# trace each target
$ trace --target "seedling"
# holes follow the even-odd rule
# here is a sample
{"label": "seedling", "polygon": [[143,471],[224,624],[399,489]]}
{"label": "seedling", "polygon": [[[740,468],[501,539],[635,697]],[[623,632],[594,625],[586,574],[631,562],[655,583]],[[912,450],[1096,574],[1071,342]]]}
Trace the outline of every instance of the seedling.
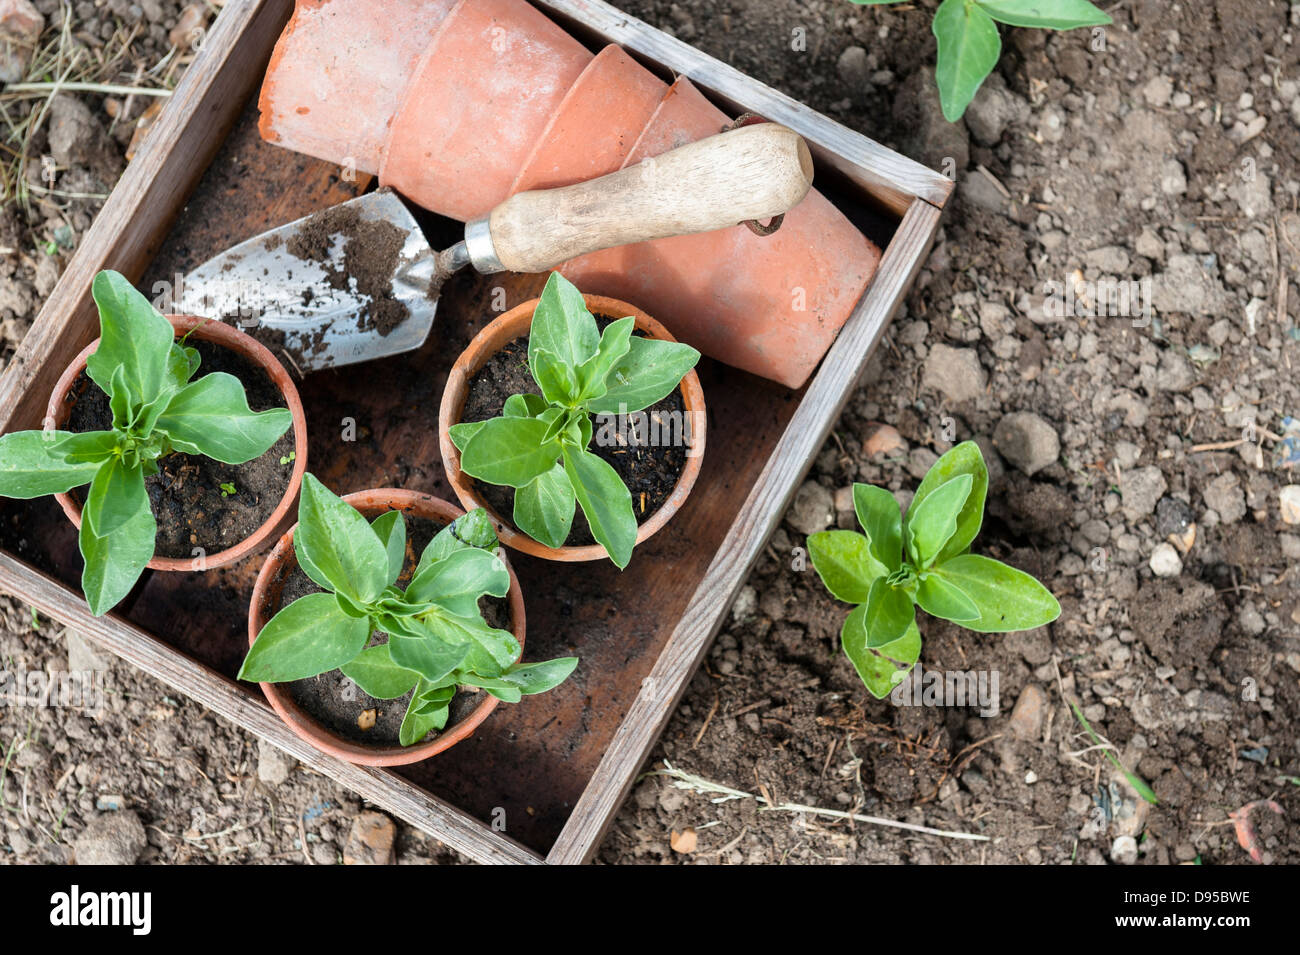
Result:
{"label": "seedling", "polygon": [[[997,23],[1013,26],[1062,30],[1111,24],[1112,19],[1087,0],[943,0],[935,12],[931,27],[938,45],[935,75],[944,116],[951,123],[960,119],[982,83],[1000,58],[1001,40]],[[900,3],[906,0],[851,0],[861,6]]]}
{"label": "seedling", "polygon": [[[406,528],[401,511],[387,511],[371,522],[309,474],[304,477],[293,544],[299,567],[323,591],[304,595],[280,609],[262,629],[240,668],[239,679],[264,682],[284,682],[308,678],[337,669],[377,700],[412,695],[398,735],[401,745],[410,746],[445,725],[457,686],[479,687],[506,703],[551,689],[566,679],[578,664],[576,656],[529,664],[515,663],[522,649],[512,633],[488,625],[477,604],[483,595],[505,597],[510,587],[509,571],[496,553],[499,545],[485,509],[475,509],[442,529],[425,548],[404,591],[397,583],[406,559]],[[388,635],[387,642],[367,646],[376,630]]]}
{"label": "seedling", "polygon": [[502,417],[451,426],[449,435],[461,453],[461,470],[486,483],[515,487],[513,519],[516,526],[535,540],[555,548],[563,546],[570,532],[576,504],[580,505],[594,536],[621,570],[629,562],[638,531],[630,492],[609,462],[588,450],[593,434],[592,415],[625,415],[642,410],[670,395],[699,360],[699,352],[687,345],[634,336],[634,317],[619,318],[601,332],[577,288],[557,273],[551,273],[531,322],[527,365],[542,394],[514,394],[506,400]]}
{"label": "seedling", "polygon": [[290,451],[289,455],[281,456],[279,463],[282,466],[293,463],[296,459],[296,451]]}
{"label": "seedling", "polygon": [[219,486],[223,499],[238,493],[236,486],[230,482],[222,482]]}
{"label": "seedling", "polygon": [[74,433],[54,430],[17,432],[0,437],[0,496],[25,499],[64,492],[89,483],[83,510],[79,541],[84,563],[82,586],[92,613],[101,616],[128,593],[154,554],[156,527],[144,479],[159,472],[158,460],[173,452],[204,455],[227,464],[241,464],[265,453],[292,424],[291,413],[282,407],[255,413],[249,408],[243,386],[235,376],[218,372],[193,380],[200,363],[199,352],[174,339],[173,326],[119,273],[103,270],[93,280],[92,292],[100,313],[101,343],[87,361],[86,373],[109,397],[112,416],[111,430]]}
{"label": "seedling", "polygon": [[825,586],[835,598],[856,605],[843,624],[840,642],[864,683],[875,697],[884,698],[906,675],[919,658],[921,639],[915,616],[916,607],[977,632],[1010,632],[1038,627],[1058,618],[1061,609],[1055,597],[1033,577],[994,559],[968,552],[982,522],[989,477],[978,445],[965,442],[950,449],[932,466],[915,494],[905,518],[892,494],[883,488],[858,483],[852,488],[855,510],[864,533],[834,529],[809,536],[808,553]]}

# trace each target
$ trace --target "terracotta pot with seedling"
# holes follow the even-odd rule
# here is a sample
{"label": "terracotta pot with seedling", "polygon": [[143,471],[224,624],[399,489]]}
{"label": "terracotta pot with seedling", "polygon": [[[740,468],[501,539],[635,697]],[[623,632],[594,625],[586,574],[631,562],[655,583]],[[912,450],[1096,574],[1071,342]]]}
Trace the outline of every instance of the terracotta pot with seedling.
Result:
{"label": "terracotta pot with seedling", "polygon": [[272,706],[296,734],[326,753],[364,765],[400,765],[425,759],[468,737],[501,701],[513,703],[561,684],[577,666],[577,657],[521,664],[525,630],[524,606],[518,582],[500,550],[490,521],[482,509],[467,513],[430,495],[395,489],[365,490],[340,499],[309,474],[304,481],[297,524],[278,544],[259,573],[249,613],[250,650],[240,670],[239,679],[259,681]]}
{"label": "terracotta pot with seedling", "polygon": [[504,314],[482,330],[452,368],[440,411],[440,440],[448,479],[465,507],[486,507],[496,520],[503,543],[527,553],[553,560],[579,561],[609,558],[621,569],[629,562],[634,546],[652,535],[681,508],[699,473],[705,443],[706,417],[702,390],[694,368],[700,353],[674,340],[658,322],[626,302],[582,294],[558,273],[552,273],[541,296]]}
{"label": "terracotta pot with seedling", "polygon": [[19,499],[55,495],[78,531],[83,564],[82,587],[91,611],[100,616],[126,597],[146,567],[162,570],[205,570],[232,563],[268,544],[291,510],[306,463],[306,424],[297,391],[285,370],[263,346],[230,325],[187,316],[164,317],[120,274],[106,270],[96,276],[91,289],[100,314],[101,335],[68,366],[51,395],[46,430],[17,432],[0,438],[0,495]]}
{"label": "terracotta pot with seedling", "polygon": [[895,497],[885,488],[862,484],[853,485],[854,506],[863,531],[831,530],[809,536],[808,553],[825,586],[835,598],[857,605],[842,624],[841,645],[868,689],[879,699],[889,694],[907,675],[920,656],[921,636],[916,620],[915,607],[976,632],[997,633],[1031,629],[1052,622],[1061,614],[1058,600],[1035,578],[992,558],[969,552],[981,527],[988,484],[987,468],[977,444],[968,441],[951,448],[933,465],[918,488],[904,518]]}

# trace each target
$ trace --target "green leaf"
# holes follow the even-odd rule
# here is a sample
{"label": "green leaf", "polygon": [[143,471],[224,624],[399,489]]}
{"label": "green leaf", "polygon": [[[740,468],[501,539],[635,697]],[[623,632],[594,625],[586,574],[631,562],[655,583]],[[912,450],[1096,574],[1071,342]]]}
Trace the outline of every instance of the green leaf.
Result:
{"label": "green leaf", "polygon": [[1087,0],[975,0],[979,7],[995,20],[1011,26],[1068,30],[1079,27],[1106,25],[1113,22],[1111,18]]}
{"label": "green leaf", "polygon": [[358,511],[329,490],[313,474],[306,474],[303,480],[299,504],[299,523],[294,535],[295,553],[304,572],[321,587],[347,595],[354,603],[367,604],[375,600],[387,585],[388,554],[384,543]]}
{"label": "green leaf", "polygon": [[100,465],[91,484],[83,509],[82,520],[95,537],[108,537],[149,509],[149,499],[141,466],[127,467],[120,457],[114,457]]}
{"label": "green leaf", "polygon": [[841,631],[841,641],[844,651],[868,690],[878,699],[884,699],[898,683],[902,681],[920,656],[921,636],[914,621],[902,637],[892,643],[873,649],[867,647],[866,606],[862,604],[847,616]]}
{"label": "green leaf", "polygon": [[959,120],[985,78],[992,71],[1000,55],[1001,43],[998,30],[992,18],[979,7],[967,0],[943,0],[933,18],[932,31],[939,42],[935,74],[944,116],[950,123]]}
{"label": "green leaf", "polygon": [[570,532],[575,510],[576,497],[570,480],[562,464],[558,464],[528,485],[517,490],[514,498],[513,519],[519,530],[536,540],[552,548],[563,547]]}
{"label": "green leaf", "polygon": [[157,528],[153,513],[147,507],[131,520],[118,528],[114,534],[105,538],[96,537],[88,528],[87,522],[83,521],[79,536],[79,546],[84,562],[82,588],[92,614],[98,616],[105,613],[125,597],[136,583],[154,553]]}
{"label": "green leaf", "polygon": [[547,691],[564,682],[576,668],[579,661],[577,657],[565,657],[548,661],[525,664],[515,664],[501,673],[500,680],[517,685],[523,695],[531,695]]}
{"label": "green leaf", "polygon": [[340,667],[358,656],[369,639],[372,629],[368,618],[354,618],[344,612],[331,593],[314,593],[303,596],[284,607],[262,628],[241,667],[237,678],[255,682],[286,682],[315,676]]}
{"label": "green leaf", "polygon": [[479,548],[494,553],[500,549],[494,528],[485,508],[472,509],[440,530],[426,547],[412,576],[417,577],[431,565],[446,558],[457,551],[471,547]]}
{"label": "green leaf", "polygon": [[[110,458],[119,445],[120,439],[118,434],[113,431],[89,431],[70,434],[51,432],[27,432],[32,433],[47,434],[52,438],[51,449],[53,455],[68,464],[84,464],[88,463],[101,464]],[[66,434],[62,439],[53,439],[54,434]],[[0,439],[1,447],[4,439]]]}
{"label": "green leaf", "polygon": [[603,395],[607,389],[607,379],[614,367],[629,351],[631,338],[635,325],[635,317],[625,317],[611,323],[603,331],[597,352],[577,369],[578,401],[585,402]]}
{"label": "green leaf", "polygon": [[377,699],[392,699],[400,697],[411,691],[419,679],[418,673],[393,663],[387,643],[365,648],[352,660],[340,666],[340,670],[368,695]]}
{"label": "green leaf", "polygon": [[959,587],[937,574],[927,574],[920,580],[916,595],[918,606],[933,616],[959,623],[963,623],[980,618],[980,611],[973,602]]}
{"label": "green leaf", "polygon": [[388,645],[392,661],[397,665],[420,674],[424,678],[435,683],[442,680],[460,666],[472,648],[468,641],[448,642],[437,632],[430,629],[422,637],[416,638],[390,633]]}
{"label": "green leaf", "polygon": [[520,687],[506,680],[500,678],[486,677],[472,673],[464,673],[459,677],[464,685],[475,686],[484,689],[493,696],[505,702],[512,703],[518,703],[522,696],[522,691]]}
{"label": "green leaf", "polygon": [[125,367],[119,366],[112,370],[110,382],[109,401],[113,428],[122,431],[130,430],[137,419],[140,406],[127,381]]}
{"label": "green leaf", "polygon": [[566,445],[563,452],[564,467],[577,501],[581,507],[596,541],[605,547],[613,563],[621,569],[629,562],[635,545],[638,529],[629,491],[613,467],[600,457],[588,451],[574,449]]}
{"label": "green leaf", "polygon": [[700,353],[688,345],[633,336],[630,340],[628,351],[614,366],[607,376],[605,394],[588,402],[588,409],[595,414],[629,413],[645,409],[671,394],[679,385],[682,379],[698,362]]}
{"label": "green leaf", "polygon": [[966,551],[979,532],[982,523],[988,484],[988,472],[978,444],[968,441],[956,445],[938,459],[927,473],[913,498],[908,511],[908,521],[916,509],[937,489],[961,474],[969,474],[973,478],[970,491],[958,516],[956,530],[935,559],[940,562]]}
{"label": "green leaf", "polygon": [[510,631],[490,627],[479,615],[463,616],[448,614],[427,617],[426,626],[445,642],[452,644],[469,643],[469,652],[464,661],[463,667],[483,675],[498,674],[516,661],[522,652],[518,641]]}
{"label": "green leaf", "polygon": [[869,541],[864,535],[848,530],[831,530],[810,535],[807,539],[808,552],[813,564],[826,588],[836,599],[853,604],[866,604],[873,581],[890,571],[871,554]]}
{"label": "green leaf", "polygon": [[470,440],[488,421],[457,423],[448,428],[448,433],[457,449],[463,451]]}
{"label": "green leaf", "polygon": [[478,613],[477,601],[486,593],[502,598],[508,593],[510,585],[509,573],[501,559],[488,551],[475,548],[466,548],[453,553],[444,559],[435,562],[414,576],[406,591],[407,602],[422,604],[435,603],[460,616],[471,616]]}
{"label": "green leaf", "polygon": [[506,399],[503,408],[503,417],[537,417],[549,408],[549,403],[542,396],[529,393],[513,395]]}
{"label": "green leaf", "polygon": [[86,373],[102,389],[110,395],[114,370],[120,366],[136,400],[142,405],[150,403],[163,390],[174,333],[172,326],[120,273],[101,270],[92,281],[92,293],[100,314],[101,341],[96,350],[87,360]]}
{"label": "green leaf", "polygon": [[371,524],[373,530],[385,547],[388,559],[386,583],[391,584],[400,576],[405,561],[406,549],[406,530],[403,516],[401,510],[390,510],[378,516]]}
{"label": "green leaf", "polygon": [[920,505],[909,509],[905,530],[908,553],[917,568],[922,569],[928,567],[938,555],[955,533],[959,516],[972,487],[972,476],[961,473],[929,493]]}
{"label": "green leaf", "polygon": [[64,492],[92,481],[100,467],[101,461],[68,461],[64,455],[54,453],[54,449],[75,435],[62,431],[22,431],[0,436],[0,496],[19,499],[30,499]]}
{"label": "green leaf", "polygon": [[545,399],[555,405],[570,406],[575,402],[577,394],[577,380],[575,371],[546,349],[539,349],[530,356],[530,369]]}
{"label": "green leaf", "polygon": [[1123,773],[1130,784],[1141,797],[1150,804],[1158,805],[1159,801],[1154,791],[1146,781],[1125,767],[1113,751],[1112,745],[1102,740],[1095,732],[1079,707],[1074,701],[1070,699],[1069,704],[1076,717],[1095,744],[1102,748],[1110,762]]}
{"label": "green leaf", "polygon": [[884,577],[879,577],[872,584],[865,608],[866,648],[880,648],[901,639],[914,624],[915,610],[912,600],[905,590],[890,586]]}
{"label": "green leaf", "polygon": [[423,699],[417,686],[417,692],[413,695],[399,730],[399,743],[404,746],[414,745],[424,739],[430,731],[442,729],[446,724],[450,710],[445,702],[431,711],[421,712]]}
{"label": "green leaf", "polygon": [[961,626],[980,632],[1008,632],[1036,628],[1057,619],[1060,613],[1060,606],[1055,597],[1032,576],[993,559],[979,555],[965,554],[949,559],[932,570],[958,588],[971,599],[979,611],[978,619],[962,621]]}
{"label": "green leaf", "polygon": [[[435,686],[422,678],[418,684],[419,690],[416,695],[418,706],[418,712],[422,715],[432,715],[441,709],[445,709],[447,705],[454,697],[458,687],[453,683]],[[454,680],[455,675],[451,674],[446,680]]]}
{"label": "green leaf", "polygon": [[175,446],[190,453],[200,453],[226,464],[242,464],[265,453],[292,425],[292,413],[286,408],[273,408],[254,413],[249,407],[242,383],[232,375],[217,371],[186,386],[172,398],[154,426],[167,434]]}
{"label": "green leaf", "polygon": [[533,418],[497,418],[486,421],[462,450],[461,467],[464,472],[487,483],[518,488],[525,486],[553,467],[560,454],[559,442],[543,440],[548,428],[547,422]]}
{"label": "green leaf", "polygon": [[553,272],[546,283],[531,321],[528,352],[529,367],[536,371],[536,353],[541,350],[546,351],[572,370],[576,369],[596,353],[599,344],[600,334],[596,321],[587,309],[581,292],[557,272]]}
{"label": "green leaf", "polygon": [[898,502],[891,493],[883,488],[871,485],[854,483],[853,488],[853,499],[856,516],[869,541],[871,553],[877,561],[891,572],[901,568],[902,546],[901,512]]}

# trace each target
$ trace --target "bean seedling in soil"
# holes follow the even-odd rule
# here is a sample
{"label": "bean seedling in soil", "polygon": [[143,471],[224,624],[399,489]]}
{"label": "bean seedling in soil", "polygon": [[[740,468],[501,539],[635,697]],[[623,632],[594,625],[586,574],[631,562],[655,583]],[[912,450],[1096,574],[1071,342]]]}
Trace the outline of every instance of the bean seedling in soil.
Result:
{"label": "bean seedling in soil", "polygon": [[979,447],[969,440],[950,449],[927,472],[904,517],[894,496],[883,488],[862,484],[853,485],[854,508],[863,533],[846,530],[821,531],[808,537],[808,553],[824,585],[838,600],[857,605],[842,624],[841,645],[869,691],[881,699],[906,676],[919,657],[922,641],[916,621],[915,607],[974,631],[988,633],[1027,630],[1050,623],[1061,614],[1058,600],[1034,577],[991,558],[969,552],[982,523],[989,476]]}
{"label": "bean seedling in soil", "polygon": [[[608,458],[628,448],[612,448],[620,431],[616,424],[648,408],[655,414],[672,410],[652,407],[676,394],[682,379],[698,362],[699,353],[688,345],[635,336],[633,317],[618,318],[601,329],[577,288],[557,273],[551,273],[534,313],[527,345],[527,371],[541,393],[521,392],[506,397],[499,417],[461,422],[448,430],[461,455],[461,470],[480,481],[513,489],[513,522],[523,533],[552,548],[565,546],[574,528],[575,505],[580,507],[594,541],[602,545],[619,569],[630,561],[640,521],[649,517],[673,487],[663,480],[653,507],[647,506],[638,487],[636,503],[623,475]],[[601,416],[598,446],[605,454],[592,452],[593,415]],[[675,459],[684,466],[684,451],[678,447]],[[663,470],[648,454],[650,470]]]}
{"label": "bean seedling in soil", "polygon": [[[1111,17],[1086,0],[943,0],[935,12],[931,27],[938,45],[935,75],[944,117],[953,124],[960,119],[984,80],[996,65],[1001,53],[1001,37],[996,23],[1012,26],[1064,30],[1090,26],[1103,26],[1112,23]],[[905,0],[851,0],[860,5],[895,4]]]}
{"label": "bean seedling in soil", "polygon": [[479,602],[484,596],[505,597],[510,588],[510,573],[496,552],[499,546],[486,511],[478,508],[439,531],[423,550],[405,589],[398,586],[406,564],[407,530],[401,511],[387,511],[371,522],[309,474],[304,479],[293,543],[298,566],[321,591],[303,595],[282,607],[261,630],[241,667],[239,679],[277,683],[299,681],[338,670],[369,696],[382,700],[410,697],[397,737],[407,747],[446,727],[458,686],[477,687],[508,703],[551,689],[567,678],[579,662],[574,656],[535,663],[517,663],[522,648],[513,634],[486,622]]}
{"label": "bean seedling in soil", "polygon": [[79,542],[84,561],[82,586],[92,614],[103,615],[129,592],[155,552],[158,527],[146,481],[159,475],[168,456],[180,452],[236,466],[260,457],[289,429],[293,418],[286,407],[253,412],[240,379],[223,371],[193,379],[203,358],[196,348],[176,340],[173,326],[119,273],[103,270],[93,280],[92,292],[100,314],[101,341],[87,361],[86,374],[107,399],[111,415],[104,429],[77,432],[52,430],[15,432],[0,438],[0,495],[23,499],[61,493],[89,484],[83,503]]}

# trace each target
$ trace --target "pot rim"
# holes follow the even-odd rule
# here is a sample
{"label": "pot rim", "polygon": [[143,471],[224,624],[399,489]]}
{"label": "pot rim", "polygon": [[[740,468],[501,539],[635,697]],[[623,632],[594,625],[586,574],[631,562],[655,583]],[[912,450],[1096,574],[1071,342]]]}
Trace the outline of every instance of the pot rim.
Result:
{"label": "pot rim", "polygon": [[[289,483],[282,497],[269,517],[249,536],[214,554],[185,558],[153,556],[146,566],[153,570],[203,572],[232,564],[265,548],[275,534],[282,529],[296,500],[306,468],[308,447],[305,413],[296,385],[284,367],[264,345],[235,327],[218,320],[189,315],[164,315],[172,325],[178,336],[191,332],[194,338],[222,346],[250,360],[264,370],[284,398],[292,416],[295,460]],[[97,349],[101,339],[96,338],[74,358],[57,381],[47,405],[45,425],[56,428],[64,424],[72,406],[64,401],[78,377],[85,369],[87,360]],[[68,492],[54,495],[71,523],[80,531],[82,508]]]}
{"label": "pot rim", "polygon": [[[541,298],[532,298],[498,316],[475,336],[451,369],[439,409],[439,440],[446,476],[463,507],[484,507],[493,521],[501,542],[519,551],[543,559],[572,562],[608,559],[607,549],[599,543],[552,548],[531,538],[502,517],[476,493],[472,481],[460,468],[460,453],[449,436],[450,424],[459,423],[471,378],[503,344],[528,334],[533,313]],[[639,527],[635,542],[638,546],[664,526],[683,505],[700,473],[706,443],[707,419],[705,402],[697,371],[692,368],[678,386],[692,423],[693,454],[687,456],[685,467],[667,501]],[[678,341],[662,324],[641,309],[617,298],[583,293],[584,300],[591,312],[635,317],[635,327],[656,339],[673,342]]]}
{"label": "pot rim", "polygon": [[[260,686],[269,703],[284,723],[299,737],[324,753],[355,764],[370,766],[399,766],[421,761],[442,752],[471,735],[492,712],[500,701],[484,691],[482,701],[463,719],[431,740],[406,747],[400,745],[368,746],[348,739],[330,729],[299,706],[288,692],[278,684],[262,682]],[[397,488],[373,488],[344,495],[342,499],[366,514],[365,508],[378,512],[396,509],[419,517],[449,522],[465,514],[463,510],[450,502],[427,493]],[[250,648],[265,625],[263,609],[275,571],[291,556],[295,523],[278,541],[259,571],[253,590],[248,617],[248,634]],[[519,581],[504,551],[498,552],[509,573],[510,587],[508,598],[511,615],[511,631],[519,642],[522,654],[526,632],[525,608]]]}

